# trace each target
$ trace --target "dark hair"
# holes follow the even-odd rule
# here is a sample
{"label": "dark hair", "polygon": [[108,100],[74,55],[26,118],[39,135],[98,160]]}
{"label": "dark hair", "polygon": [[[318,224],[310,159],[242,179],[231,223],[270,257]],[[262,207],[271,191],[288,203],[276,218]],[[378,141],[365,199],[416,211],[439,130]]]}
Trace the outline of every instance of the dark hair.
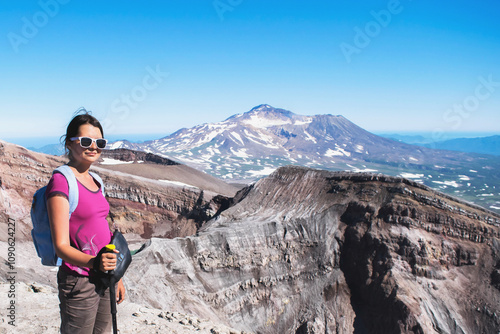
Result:
{"label": "dark hair", "polygon": [[104,136],[103,129],[99,121],[95,117],[91,115],[91,112],[82,107],[75,112],[75,115],[68,125],[65,135],[61,136],[61,143],[63,143],[66,151],[66,155],[70,156],[67,148],[71,142],[70,138],[77,137],[81,125],[88,124],[98,128],[101,132],[102,136]]}

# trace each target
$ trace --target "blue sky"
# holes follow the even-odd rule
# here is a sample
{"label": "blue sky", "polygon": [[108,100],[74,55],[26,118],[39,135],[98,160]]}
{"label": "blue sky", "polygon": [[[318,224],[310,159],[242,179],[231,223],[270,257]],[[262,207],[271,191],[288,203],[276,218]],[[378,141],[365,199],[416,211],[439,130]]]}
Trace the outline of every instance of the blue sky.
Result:
{"label": "blue sky", "polygon": [[76,109],[84,106],[104,123],[106,138],[143,135],[158,138],[181,128],[209,122],[216,122],[264,103],[304,115],[327,114],[342,115],[371,132],[433,132],[445,139],[448,132],[481,132],[500,134],[500,30],[498,1],[365,1],[262,1],[258,0],[150,1],[105,1],[42,0],[2,2],[0,6],[0,139],[14,140],[29,137],[60,137]]}

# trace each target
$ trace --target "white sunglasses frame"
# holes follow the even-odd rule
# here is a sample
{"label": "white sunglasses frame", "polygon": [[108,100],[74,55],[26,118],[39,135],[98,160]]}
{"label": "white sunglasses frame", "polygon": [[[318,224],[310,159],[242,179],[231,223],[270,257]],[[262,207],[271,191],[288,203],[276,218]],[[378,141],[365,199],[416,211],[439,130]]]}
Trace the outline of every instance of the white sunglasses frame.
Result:
{"label": "white sunglasses frame", "polygon": [[[95,139],[90,137],[84,136],[80,136],[82,137],[73,137],[69,139],[72,141],[80,140],[79,141],[81,142],[79,143],[82,148],[89,148],[91,147],[93,143],[95,143],[97,148],[100,149],[105,149],[107,145],[107,139],[101,138],[99,138]],[[82,138],[86,138],[91,139],[91,142],[89,146],[83,146],[81,140]],[[97,140],[104,140],[105,142],[105,146],[102,148],[97,145]]]}

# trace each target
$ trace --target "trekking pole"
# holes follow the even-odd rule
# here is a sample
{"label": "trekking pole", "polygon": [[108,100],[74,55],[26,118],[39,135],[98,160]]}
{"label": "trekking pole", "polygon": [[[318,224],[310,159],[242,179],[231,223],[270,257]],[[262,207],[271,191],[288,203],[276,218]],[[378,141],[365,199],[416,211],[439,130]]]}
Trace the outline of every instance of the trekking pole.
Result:
{"label": "trekking pole", "polygon": [[117,334],[118,333],[117,326],[117,322],[116,297],[115,284],[115,280],[113,276],[111,276],[110,279],[110,302],[112,319],[113,329],[113,334]]}
{"label": "trekking pole", "polygon": [[[109,270],[108,273],[109,278],[110,282],[110,303],[112,320],[113,330],[113,334],[117,334],[118,333],[117,326],[117,320],[116,316],[117,312],[116,305],[116,296],[115,283],[116,285],[114,274],[114,270]],[[106,248],[106,252],[111,252],[115,249],[115,245],[111,244],[109,244],[105,246]]]}

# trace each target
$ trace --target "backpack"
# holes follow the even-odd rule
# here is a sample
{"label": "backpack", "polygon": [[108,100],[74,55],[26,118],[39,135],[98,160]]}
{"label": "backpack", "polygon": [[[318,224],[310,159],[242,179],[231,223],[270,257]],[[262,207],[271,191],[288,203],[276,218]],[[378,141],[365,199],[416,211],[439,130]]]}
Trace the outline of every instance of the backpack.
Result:
{"label": "backpack", "polygon": [[[33,228],[31,232],[32,238],[38,255],[41,259],[42,264],[48,266],[61,266],[62,260],[56,254],[52,239],[47,208],[46,193],[47,185],[36,191],[33,197],[31,209],[31,217]],[[69,217],[74,211],[78,204],[78,186],[76,178],[69,165],[62,165],[54,170],[53,173],[60,173],[65,176],[68,183]],[[101,190],[104,196],[104,185],[101,178],[93,172],[89,172],[94,179],[99,182],[101,186]]]}

